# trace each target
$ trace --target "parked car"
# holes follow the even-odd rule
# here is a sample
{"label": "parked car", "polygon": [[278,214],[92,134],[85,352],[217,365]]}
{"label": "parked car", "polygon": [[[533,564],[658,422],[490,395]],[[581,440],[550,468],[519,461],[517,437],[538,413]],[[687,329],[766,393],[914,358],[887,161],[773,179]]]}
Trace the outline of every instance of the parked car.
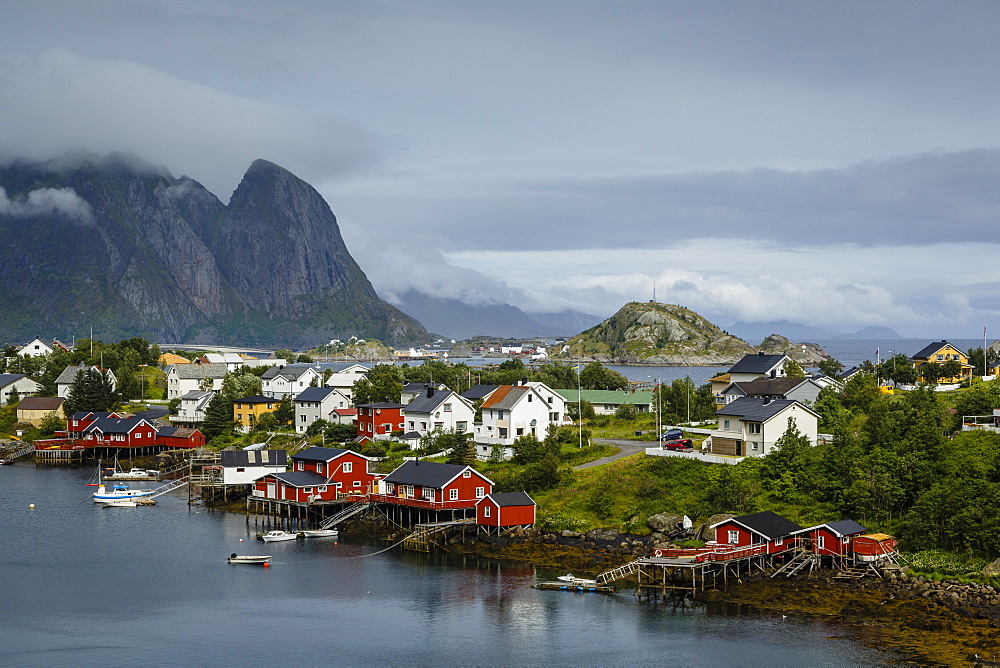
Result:
{"label": "parked car", "polygon": [[679,439],[683,437],[683,431],[680,429],[671,429],[660,435],[660,440],[662,441]]}
{"label": "parked car", "polygon": [[684,438],[686,439],[680,439],[670,440],[663,443],[663,447],[668,450],[681,451],[686,451],[693,450],[693,440]]}

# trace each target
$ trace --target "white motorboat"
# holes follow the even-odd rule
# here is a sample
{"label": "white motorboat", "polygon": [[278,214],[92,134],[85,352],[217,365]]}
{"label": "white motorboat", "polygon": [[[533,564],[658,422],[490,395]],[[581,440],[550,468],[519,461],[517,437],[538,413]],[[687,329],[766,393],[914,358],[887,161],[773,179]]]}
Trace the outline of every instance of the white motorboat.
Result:
{"label": "white motorboat", "polygon": [[102,482],[93,496],[93,500],[98,503],[107,503],[108,501],[127,500],[134,500],[138,498],[147,497],[155,494],[154,490],[145,490],[131,489],[128,485],[121,483],[114,484],[109,491],[106,484]]}
{"label": "white motorboat", "polygon": [[259,537],[265,542],[275,542],[297,540],[298,534],[280,530],[272,530]]}
{"label": "white motorboat", "polygon": [[271,555],[238,555],[234,553],[226,560],[231,564],[268,564],[272,558]]}
{"label": "white motorboat", "polygon": [[316,529],[314,530],[303,530],[298,533],[305,538],[322,537],[336,537],[340,534],[337,529]]}
{"label": "white motorboat", "polygon": [[136,507],[139,503],[133,499],[120,499],[114,500],[95,500],[101,507]]}
{"label": "white motorboat", "polygon": [[562,576],[557,576],[557,580],[577,585],[586,586],[596,586],[597,584],[596,580],[576,577],[572,573]]}

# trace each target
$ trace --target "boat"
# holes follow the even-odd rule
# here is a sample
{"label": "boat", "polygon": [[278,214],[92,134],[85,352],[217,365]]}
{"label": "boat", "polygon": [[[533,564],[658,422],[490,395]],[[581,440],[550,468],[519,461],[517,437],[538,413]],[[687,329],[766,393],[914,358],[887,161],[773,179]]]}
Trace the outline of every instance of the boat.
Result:
{"label": "boat", "polygon": [[293,540],[297,539],[298,534],[280,530],[272,530],[259,537],[265,542],[276,542]]}
{"label": "boat", "polygon": [[576,577],[572,573],[562,576],[557,576],[557,580],[580,586],[596,586],[597,584],[596,580]]}
{"label": "boat", "polygon": [[272,558],[271,555],[238,555],[234,553],[227,558],[228,563],[233,564],[268,564]]}
{"label": "boat", "polygon": [[118,499],[116,500],[101,500],[96,502],[103,507],[136,507],[139,503],[133,499]]}
{"label": "boat", "polygon": [[93,496],[94,503],[106,503],[110,501],[135,499],[150,496],[154,494],[155,490],[143,490],[131,489],[128,485],[121,483],[115,483],[109,491],[106,484],[102,482]]}
{"label": "boat", "polygon": [[313,530],[303,530],[298,533],[304,538],[319,537],[337,537],[339,533],[337,529],[317,529]]}

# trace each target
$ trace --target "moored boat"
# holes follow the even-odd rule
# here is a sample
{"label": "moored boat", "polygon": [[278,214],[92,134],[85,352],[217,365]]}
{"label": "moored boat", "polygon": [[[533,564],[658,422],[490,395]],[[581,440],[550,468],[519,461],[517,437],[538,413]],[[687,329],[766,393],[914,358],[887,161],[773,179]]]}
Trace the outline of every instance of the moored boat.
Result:
{"label": "moored boat", "polygon": [[259,536],[264,542],[273,542],[288,541],[297,539],[298,535],[290,532],[279,530],[273,530]]}
{"label": "moored boat", "polygon": [[572,573],[562,576],[557,576],[556,580],[582,586],[596,586],[597,584],[596,580],[576,577]]}
{"label": "moored boat", "polygon": [[340,534],[337,529],[316,529],[312,530],[303,530],[298,533],[305,538],[318,537],[336,537]]}
{"label": "moored boat", "polygon": [[135,499],[113,499],[111,500],[95,500],[101,507],[137,507],[138,503]]}
{"label": "moored boat", "polygon": [[135,499],[150,496],[156,493],[152,490],[144,490],[132,489],[128,485],[120,483],[114,484],[109,491],[106,485],[102,482],[93,496],[94,501],[98,503],[105,503],[109,501]]}
{"label": "moored boat", "polygon": [[238,555],[234,553],[227,559],[228,563],[235,564],[268,564],[272,558],[271,555]]}

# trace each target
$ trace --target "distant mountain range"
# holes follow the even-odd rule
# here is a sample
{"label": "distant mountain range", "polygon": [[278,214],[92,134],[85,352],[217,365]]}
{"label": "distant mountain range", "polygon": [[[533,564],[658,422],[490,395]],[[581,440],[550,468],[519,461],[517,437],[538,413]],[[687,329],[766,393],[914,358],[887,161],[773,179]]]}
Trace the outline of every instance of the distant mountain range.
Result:
{"label": "distant mountain range", "polygon": [[777,334],[793,340],[801,341],[825,339],[898,339],[903,338],[891,328],[885,327],[867,327],[852,333],[845,333],[805,325],[785,320],[755,323],[736,322],[726,328],[726,331],[751,343],[762,341],[772,334]]}
{"label": "distant mountain range", "polygon": [[420,323],[380,299],[343,242],[336,218],[325,201],[311,186],[278,165],[259,159],[252,164],[226,206],[199,183],[126,155],[86,156],[45,163],[20,161],[0,167],[0,284],[0,341],[27,341],[39,334],[72,340],[91,331],[107,341],[137,335],[168,343],[224,342],[234,345],[309,347],[333,338],[368,337],[395,344],[426,341],[429,334]]}
{"label": "distant mountain range", "polygon": [[602,317],[570,310],[553,313],[536,313],[528,314],[511,304],[470,305],[458,300],[433,297],[411,290],[401,295],[397,304],[400,310],[419,320],[431,331],[454,339],[466,339],[479,335],[514,338],[571,336],[600,322]]}

